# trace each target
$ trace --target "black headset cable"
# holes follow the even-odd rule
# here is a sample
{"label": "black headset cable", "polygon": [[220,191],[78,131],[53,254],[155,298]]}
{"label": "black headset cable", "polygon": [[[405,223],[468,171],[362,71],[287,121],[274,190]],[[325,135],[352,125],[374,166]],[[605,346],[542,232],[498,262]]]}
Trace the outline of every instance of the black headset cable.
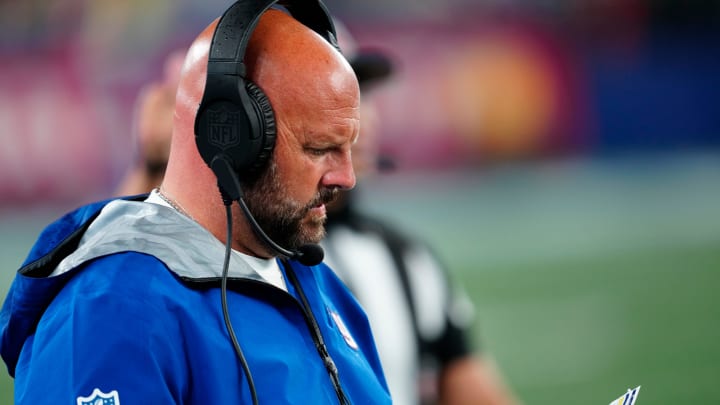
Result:
{"label": "black headset cable", "polygon": [[225,324],[227,329],[235,351],[245,374],[254,405],[258,405],[258,401],[257,394],[252,375],[245,357],[236,336],[230,319],[227,302],[227,283],[229,268],[229,262],[231,253],[232,237],[232,212],[231,208],[232,200],[228,199],[223,196],[223,201],[226,208],[227,226],[226,247],[221,282],[221,295],[222,307]]}

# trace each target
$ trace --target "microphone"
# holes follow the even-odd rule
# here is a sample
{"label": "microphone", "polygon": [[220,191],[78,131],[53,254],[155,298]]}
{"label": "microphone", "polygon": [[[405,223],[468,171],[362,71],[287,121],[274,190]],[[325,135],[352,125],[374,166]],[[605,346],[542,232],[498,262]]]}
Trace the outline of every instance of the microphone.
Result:
{"label": "microphone", "polygon": [[218,183],[224,202],[228,205],[234,201],[238,202],[245,216],[251,225],[256,234],[260,236],[273,250],[282,255],[295,260],[306,266],[313,266],[321,263],[324,257],[324,252],[321,246],[317,244],[306,244],[293,251],[288,250],[280,246],[271,239],[262,229],[250,211],[242,197],[243,193],[238,177],[229,160],[224,154],[218,154],[212,160],[210,166],[218,179]]}
{"label": "microphone", "polygon": [[297,257],[292,257],[297,260],[302,264],[308,266],[313,266],[321,263],[324,257],[324,250],[320,245],[316,244],[307,244],[300,246],[296,253]]}

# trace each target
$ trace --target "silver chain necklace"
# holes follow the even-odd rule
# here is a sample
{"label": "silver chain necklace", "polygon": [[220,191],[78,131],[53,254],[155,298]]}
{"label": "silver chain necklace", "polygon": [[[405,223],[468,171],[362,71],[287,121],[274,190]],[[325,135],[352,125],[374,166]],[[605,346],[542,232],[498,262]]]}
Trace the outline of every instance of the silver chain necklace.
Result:
{"label": "silver chain necklace", "polygon": [[178,212],[192,220],[197,222],[180,204],[175,201],[164,194],[159,187],[155,189],[158,196],[171,207]]}

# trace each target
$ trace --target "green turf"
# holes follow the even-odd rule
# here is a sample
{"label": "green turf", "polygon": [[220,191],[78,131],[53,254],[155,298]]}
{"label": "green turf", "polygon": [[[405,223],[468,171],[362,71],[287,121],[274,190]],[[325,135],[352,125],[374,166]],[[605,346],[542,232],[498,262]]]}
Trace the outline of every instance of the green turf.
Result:
{"label": "green turf", "polygon": [[0,379],[0,404],[6,405],[13,404],[13,381],[7,373],[3,373]]}
{"label": "green turf", "polygon": [[478,308],[478,336],[486,348],[494,354],[512,385],[521,397],[531,404],[575,404],[608,403],[629,388],[642,385],[639,403],[720,403],[720,388],[715,380],[720,373],[720,351],[716,347],[720,337],[719,309],[715,291],[720,283],[720,249],[711,244],[671,249],[635,251],[611,257],[542,262],[485,273],[462,268],[463,279]]}

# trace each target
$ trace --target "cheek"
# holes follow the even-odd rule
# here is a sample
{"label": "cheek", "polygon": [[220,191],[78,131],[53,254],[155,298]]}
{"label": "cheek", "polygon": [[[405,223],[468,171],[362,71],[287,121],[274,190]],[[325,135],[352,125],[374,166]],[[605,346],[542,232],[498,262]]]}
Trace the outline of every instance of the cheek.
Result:
{"label": "cheek", "polygon": [[304,197],[313,196],[317,193],[320,182],[321,182],[322,172],[317,164],[308,159],[303,159],[287,171],[287,184],[296,192],[298,196]]}
{"label": "cheek", "polygon": [[290,153],[284,148],[280,148],[279,153],[275,157],[278,170],[278,178],[286,196],[291,199],[299,202],[310,200],[316,196],[321,177],[320,165],[316,162],[314,162],[306,155],[298,152]]}

